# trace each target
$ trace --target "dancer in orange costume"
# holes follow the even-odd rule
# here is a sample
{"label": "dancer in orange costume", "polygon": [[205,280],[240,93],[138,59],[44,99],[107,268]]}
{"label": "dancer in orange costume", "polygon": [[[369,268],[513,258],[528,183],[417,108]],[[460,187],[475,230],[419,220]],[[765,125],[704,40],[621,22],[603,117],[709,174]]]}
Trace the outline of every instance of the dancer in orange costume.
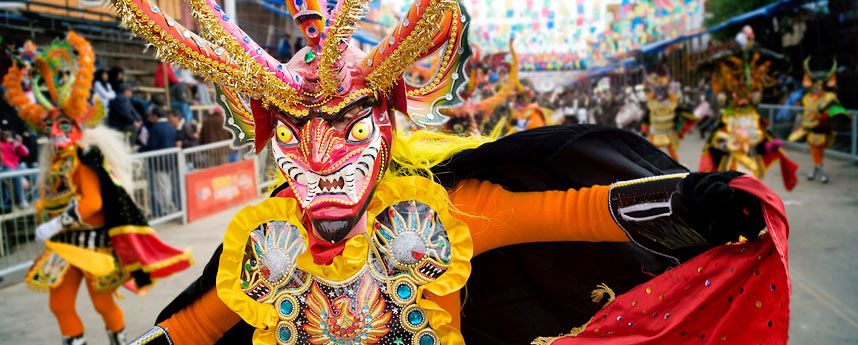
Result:
{"label": "dancer in orange costume", "polygon": [[[65,41],[58,41],[36,53],[30,66],[18,61],[9,69],[3,80],[7,101],[18,110],[19,115],[28,125],[50,137],[51,145],[42,157],[39,184],[41,196],[35,207],[41,223],[36,230],[36,240],[45,241],[46,249],[36,258],[26,277],[26,283],[35,290],[49,290],[50,309],[57,318],[64,344],[85,345],[84,327],[75,309],[75,301],[81,281],[85,281],[93,306],[103,318],[111,345],[125,344],[123,313],[112,297],[117,289],[122,284],[133,291],[141,291],[152,285],[156,279],[166,277],[191,265],[190,253],[177,250],[161,242],[155,235],[125,189],[131,186],[131,163],[128,159],[130,150],[115,131],[98,126],[106,112],[104,105],[96,97],[94,104],[88,103],[94,66],[94,53],[88,42],[71,31]],[[36,102],[32,102],[22,91],[22,78],[26,73],[30,75]],[[42,86],[49,92],[45,95]]]}

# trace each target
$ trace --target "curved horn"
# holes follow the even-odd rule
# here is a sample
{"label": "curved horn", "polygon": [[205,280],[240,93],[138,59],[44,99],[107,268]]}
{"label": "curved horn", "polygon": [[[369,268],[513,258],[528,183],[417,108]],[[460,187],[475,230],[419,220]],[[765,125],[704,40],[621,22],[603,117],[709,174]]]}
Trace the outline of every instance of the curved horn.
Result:
{"label": "curved horn", "polygon": [[251,75],[256,77],[262,89],[265,98],[257,98],[268,104],[274,104],[284,110],[290,109],[290,105],[298,101],[298,96],[296,90],[299,77],[294,74],[276,59],[269,54],[242,30],[223,12],[223,8],[213,0],[188,0],[195,14],[195,19],[199,25],[201,34],[208,40],[216,46],[224,48],[230,55],[238,66],[246,71],[250,71]]}
{"label": "curved horn", "polygon": [[[400,110],[407,115],[414,122],[420,125],[440,125],[448,118],[440,110],[444,108],[454,107],[464,102],[459,92],[468,81],[465,65],[470,58],[471,51],[467,35],[470,18],[464,8],[454,1],[452,6],[439,17],[440,28],[431,40],[427,48],[418,58],[422,58],[437,53],[438,63],[437,67],[433,66],[433,75],[427,84],[418,86],[410,85],[405,80],[405,87],[407,100],[406,111]],[[400,76],[395,76],[396,80],[401,80]]]}
{"label": "curved horn", "polygon": [[810,68],[810,61],[811,57],[807,57],[804,61],[803,63],[803,67],[806,74],[810,76],[811,74],[812,76],[812,72]]}
{"label": "curved horn", "polygon": [[180,25],[157,6],[149,6],[146,0],[110,0],[113,7],[122,20],[124,26],[144,38],[157,48],[157,56],[167,61],[178,63],[210,81],[261,101],[266,104],[272,104],[282,109],[289,109],[297,100],[297,93],[291,84],[292,75],[231,22],[229,17],[221,12],[222,8],[210,0],[190,0],[202,33],[212,38],[215,42],[206,40]]}
{"label": "curved horn", "polygon": [[374,89],[387,93],[401,79],[401,75],[408,66],[419,58],[426,50],[430,48],[446,12],[458,6],[457,2],[452,0],[415,0],[407,14],[391,33],[382,40],[367,56],[361,65],[368,71],[366,81]]}
{"label": "curved horn", "polygon": [[284,0],[296,23],[302,31],[308,42],[307,46],[317,47],[320,40],[320,34],[324,27],[324,14],[318,0]]}
{"label": "curved horn", "polygon": [[69,32],[67,41],[77,54],[75,75],[71,85],[70,96],[65,103],[60,105],[66,115],[75,119],[80,123],[86,122],[88,116],[91,115],[91,107],[88,102],[90,95],[95,67],[95,55],[89,42],[78,35],[74,32]]}
{"label": "curved horn", "polygon": [[836,72],[838,65],[836,58],[833,60],[833,64],[829,72],[828,72],[826,77],[829,78],[836,73]]}
{"label": "curved horn", "polygon": [[333,95],[337,93],[337,88],[340,83],[340,78],[338,77],[341,54],[347,48],[352,35],[356,29],[357,22],[365,15],[368,10],[368,0],[339,0],[330,14],[328,19],[331,24],[325,28],[325,32],[322,36],[320,59],[318,67],[318,75],[322,91],[329,95]]}
{"label": "curved horn", "polygon": [[44,107],[31,101],[23,92],[21,76],[23,72],[16,64],[9,68],[7,73],[3,78],[2,84],[6,91],[4,96],[9,104],[18,110],[18,116],[26,122],[31,128],[38,129],[43,129],[43,124],[42,120],[47,116],[48,112]]}

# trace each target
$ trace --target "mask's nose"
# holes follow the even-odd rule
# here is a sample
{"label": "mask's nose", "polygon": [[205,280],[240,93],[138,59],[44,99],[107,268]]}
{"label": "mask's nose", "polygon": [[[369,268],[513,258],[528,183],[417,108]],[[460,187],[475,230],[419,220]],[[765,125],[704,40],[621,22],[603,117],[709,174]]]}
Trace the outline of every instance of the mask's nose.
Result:
{"label": "mask's nose", "polygon": [[301,150],[310,166],[311,169],[318,172],[323,171],[332,163],[336,162],[341,155],[345,148],[344,142],[338,131],[325,121],[319,118],[314,118],[308,124],[303,127],[302,132]]}

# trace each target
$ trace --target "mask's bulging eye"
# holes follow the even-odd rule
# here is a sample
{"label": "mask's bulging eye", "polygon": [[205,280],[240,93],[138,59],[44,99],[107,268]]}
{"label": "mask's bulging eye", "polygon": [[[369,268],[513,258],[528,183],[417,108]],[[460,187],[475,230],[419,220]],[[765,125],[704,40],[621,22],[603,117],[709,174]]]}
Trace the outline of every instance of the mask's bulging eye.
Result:
{"label": "mask's bulging eye", "polygon": [[360,142],[366,140],[372,134],[373,126],[371,119],[368,115],[351,126],[347,140],[351,142]]}
{"label": "mask's bulging eye", "polygon": [[279,142],[284,145],[294,145],[298,143],[297,139],[292,130],[286,125],[281,123],[277,126],[276,130],[276,134]]}

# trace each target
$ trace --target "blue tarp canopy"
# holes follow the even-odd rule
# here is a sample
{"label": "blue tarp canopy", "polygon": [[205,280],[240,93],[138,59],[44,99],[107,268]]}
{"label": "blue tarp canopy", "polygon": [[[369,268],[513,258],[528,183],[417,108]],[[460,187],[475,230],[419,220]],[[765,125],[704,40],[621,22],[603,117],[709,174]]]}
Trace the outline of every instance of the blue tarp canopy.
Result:
{"label": "blue tarp canopy", "polygon": [[805,0],[781,0],[746,13],[734,17],[711,27],[703,31],[656,42],[641,47],[640,52],[644,54],[655,53],[660,51],[673,44],[683,42],[687,40],[724,29],[731,26],[741,24],[749,20],[759,17],[765,17],[772,16],[782,11],[802,4]]}

